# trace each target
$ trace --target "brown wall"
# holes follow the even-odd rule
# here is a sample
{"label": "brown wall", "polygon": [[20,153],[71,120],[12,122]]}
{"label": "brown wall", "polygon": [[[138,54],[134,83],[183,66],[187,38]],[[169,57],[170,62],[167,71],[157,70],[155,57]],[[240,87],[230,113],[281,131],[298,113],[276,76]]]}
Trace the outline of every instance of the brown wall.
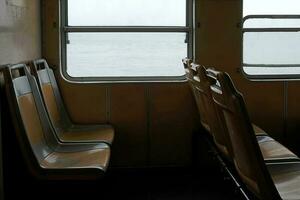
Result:
{"label": "brown wall", "polygon": [[[40,0],[0,0],[0,65],[11,64],[27,61],[41,57],[41,31]],[[0,129],[0,199],[3,199],[3,195],[2,164],[2,144],[1,138],[2,134]],[[0,127],[1,130],[1,124]]]}
{"label": "brown wall", "polygon": [[287,108],[286,119],[286,128],[287,130],[285,134],[286,138],[286,141],[293,150],[297,151],[298,155],[300,154],[300,150],[299,146],[300,136],[299,132],[300,128],[300,107],[299,103],[300,97],[300,91],[299,93],[300,87],[300,83],[296,81],[297,82],[291,82],[287,83],[286,90],[286,98],[288,103],[286,107]]}
{"label": "brown wall", "polygon": [[[117,167],[135,167],[158,166],[187,166],[191,164],[192,158],[192,134],[198,127],[198,116],[190,89],[186,83],[127,83],[121,84],[86,83],[82,84],[69,82],[62,78],[57,69],[56,74],[60,78],[59,85],[69,112],[73,121],[79,123],[110,123],[116,128],[116,135],[112,150],[112,166]],[[59,47],[58,6],[57,1],[43,1],[43,55],[51,65],[59,66]]]}
{"label": "brown wall", "polygon": [[192,134],[198,127],[198,116],[195,107],[195,103],[191,95],[190,89],[186,83],[163,83],[107,84],[94,83],[88,84],[80,84],[70,83],[61,79],[60,83],[60,87],[66,104],[73,121],[79,123],[110,123],[117,129],[112,151],[112,165],[116,167],[134,167],[157,166],[186,166],[191,164],[192,158]]}
{"label": "brown wall", "polygon": [[0,0],[0,65],[11,63],[16,63],[30,60],[38,58],[41,56],[41,33],[40,0]]}

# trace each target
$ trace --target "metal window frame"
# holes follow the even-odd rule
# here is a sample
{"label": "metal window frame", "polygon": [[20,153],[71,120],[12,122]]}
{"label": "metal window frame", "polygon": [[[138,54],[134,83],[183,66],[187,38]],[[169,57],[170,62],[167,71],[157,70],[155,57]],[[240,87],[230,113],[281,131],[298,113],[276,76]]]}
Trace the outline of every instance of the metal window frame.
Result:
{"label": "metal window frame", "polygon": [[300,28],[292,28],[294,27],[286,28],[288,27],[282,28],[243,28],[246,21],[246,20],[253,19],[300,19],[300,15],[248,15],[243,18],[242,27],[242,41],[241,46],[242,44],[241,52],[242,50],[241,57],[241,71],[242,73],[247,79],[257,81],[286,81],[299,80],[300,78],[300,74],[275,74],[277,75],[272,74],[268,75],[264,74],[260,75],[247,74],[244,69],[246,67],[267,67],[272,68],[289,66],[290,67],[300,67],[300,64],[290,64],[292,65],[284,64],[280,65],[270,64],[252,64],[244,63],[244,35],[245,33],[254,32],[300,32]]}
{"label": "metal window frame", "polygon": [[74,82],[105,82],[109,83],[130,82],[182,82],[186,81],[184,73],[180,76],[138,76],[132,77],[128,76],[120,77],[74,77],[70,76],[67,72],[67,47],[68,33],[74,32],[83,32],[87,33],[92,32],[114,32],[118,33],[127,32],[142,32],[149,33],[153,32],[164,33],[187,33],[187,56],[193,59],[194,53],[194,46],[193,42],[194,38],[193,30],[194,6],[194,0],[186,0],[186,26],[68,26],[68,0],[60,0],[60,58],[61,64],[60,71],[64,78],[69,81]]}

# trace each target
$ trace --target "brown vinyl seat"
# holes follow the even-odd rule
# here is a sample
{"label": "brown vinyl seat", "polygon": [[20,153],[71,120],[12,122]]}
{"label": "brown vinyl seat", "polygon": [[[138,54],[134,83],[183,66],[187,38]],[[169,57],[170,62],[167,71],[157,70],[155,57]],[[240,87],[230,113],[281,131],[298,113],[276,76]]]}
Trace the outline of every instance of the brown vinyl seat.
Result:
{"label": "brown vinyl seat", "polygon": [[[209,107],[209,108],[212,106],[205,104],[212,101],[212,99],[213,98],[209,97],[210,89],[209,84],[214,80],[209,80],[208,76],[207,78],[206,76],[205,67],[195,64],[192,63],[193,68],[196,69],[197,72],[195,74],[193,78],[193,83],[197,89],[198,94],[201,96],[202,102],[206,102],[204,104],[206,108]],[[256,125],[252,123],[252,125],[256,135],[259,136],[266,136],[267,134],[265,131]],[[200,82],[200,80],[199,76],[202,76],[203,82]],[[207,111],[203,114],[205,115],[205,114],[209,115]],[[199,73],[203,72],[202,73],[202,74]],[[209,109],[210,111],[212,110],[210,109]],[[207,118],[209,118],[208,116]]]}
{"label": "brown vinyl seat", "polygon": [[235,167],[240,177],[246,186],[260,199],[266,200],[289,199],[300,199],[300,163],[296,161],[292,162],[270,163],[266,165],[264,161],[263,156],[248,115],[242,95],[236,90],[228,74],[220,72],[214,72],[214,74],[217,78],[217,83],[211,86],[212,96],[215,104],[217,108],[223,115],[228,132],[232,148],[232,154]]}
{"label": "brown vinyl seat", "polygon": [[[200,95],[200,100],[205,103],[205,113],[209,121],[209,126],[213,133],[214,139],[217,146],[227,157],[230,157],[229,152],[231,148],[228,132],[225,124],[223,123],[225,120],[220,110],[216,108],[214,104],[211,91],[210,86],[216,84],[216,78],[208,76],[206,69],[202,66],[197,66],[197,76],[193,77],[196,85],[196,90],[198,90]],[[251,124],[254,131],[262,153],[263,157],[266,162],[274,162],[291,160],[300,160],[297,156],[285,147],[270,137],[265,132],[255,125]]]}
{"label": "brown vinyl seat", "polygon": [[[205,97],[201,97],[201,90],[195,88],[199,86],[198,83],[200,81],[197,75],[198,73],[198,68],[201,67],[197,64],[193,63],[192,59],[186,58],[182,60],[184,67],[187,79],[196,101],[197,106],[200,117],[200,121],[203,127],[210,133],[212,133],[211,132],[208,120],[209,116],[208,117],[207,107],[211,107],[208,105],[206,105],[207,101],[206,103]],[[256,135],[267,135],[266,132],[259,127],[254,124],[253,123],[253,127]]]}
{"label": "brown vinyl seat", "polygon": [[46,179],[94,179],[103,175],[108,166],[110,158],[110,147],[105,143],[78,144],[62,143],[58,140],[48,117],[41,98],[35,78],[31,75],[27,66],[23,64],[9,66],[4,69],[4,75],[7,95],[11,113],[17,136],[24,158],[31,172],[39,178]]}
{"label": "brown vinyl seat", "polygon": [[300,162],[300,158],[286,147],[280,143],[269,136],[257,136],[257,140],[265,162],[271,163],[272,162],[292,162],[297,161],[295,162]]}
{"label": "brown vinyl seat", "polygon": [[71,120],[66,110],[52,69],[50,69],[45,59],[40,59],[33,62],[32,71],[37,80],[44,102],[52,123],[54,127],[58,137],[60,141],[64,143],[89,142],[104,142],[110,145],[112,144],[114,137],[114,129],[111,125],[107,124],[91,125],[84,125],[74,124]]}
{"label": "brown vinyl seat", "polygon": [[218,111],[214,105],[210,89],[210,85],[214,84],[215,79],[210,79],[206,74],[206,69],[202,66],[197,65],[197,74],[193,77],[195,88],[195,89],[199,95],[199,99],[206,105],[203,111],[202,112],[204,116],[205,114],[208,121],[208,126],[209,126],[215,143],[217,147],[221,152],[224,155],[230,160],[231,156],[231,149],[230,145],[229,138],[226,134],[226,127],[224,127],[222,121],[225,119],[221,119],[222,115],[221,115],[217,113]]}
{"label": "brown vinyl seat", "polygon": [[197,69],[198,65],[193,64],[191,59],[186,58],[182,60],[185,69],[186,77],[187,79],[194,96],[200,117],[200,121],[201,125],[205,128],[208,133],[211,133],[210,127],[209,127],[207,118],[205,113],[206,107],[203,101],[201,100],[200,95],[197,89],[196,88],[194,77],[195,77],[197,73]]}

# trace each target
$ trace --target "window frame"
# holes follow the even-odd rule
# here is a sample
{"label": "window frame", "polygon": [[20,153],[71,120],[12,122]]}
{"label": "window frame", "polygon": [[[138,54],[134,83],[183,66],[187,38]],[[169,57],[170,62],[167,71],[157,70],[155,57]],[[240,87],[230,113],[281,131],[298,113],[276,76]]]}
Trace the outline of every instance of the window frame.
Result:
{"label": "window frame", "polygon": [[[267,74],[255,75],[247,74],[244,69],[246,63],[244,63],[244,35],[245,33],[254,32],[300,32],[300,27],[298,28],[293,27],[271,28],[244,28],[244,23],[249,19],[300,19],[300,15],[247,15],[243,18],[242,25],[241,29],[242,27],[241,52],[242,50],[241,57],[241,70],[243,74],[247,79],[254,80],[261,80],[259,81],[268,80],[274,81],[293,80],[299,80],[300,78],[300,73],[298,74],[275,74],[265,75]],[[261,65],[259,66],[271,67],[269,68],[276,67],[274,66],[279,67],[279,65],[265,64],[267,65]],[[300,67],[300,63],[298,64],[292,64],[288,66],[295,67]],[[255,65],[248,64],[248,67],[255,67]],[[283,63],[282,67],[286,66]]]}
{"label": "window frame", "polygon": [[61,65],[60,69],[62,74],[67,80],[75,82],[138,82],[181,82],[185,81],[185,74],[178,76],[146,76],[102,77],[101,76],[95,77],[74,77],[70,76],[67,72],[67,47],[68,33],[78,33],[113,32],[117,33],[128,32],[132,32],[136,33],[141,32],[149,33],[153,32],[170,33],[186,33],[187,45],[187,56],[192,59],[194,55],[194,36],[193,32],[194,16],[194,0],[186,0],[186,26],[68,26],[68,0],[60,0],[60,49]]}

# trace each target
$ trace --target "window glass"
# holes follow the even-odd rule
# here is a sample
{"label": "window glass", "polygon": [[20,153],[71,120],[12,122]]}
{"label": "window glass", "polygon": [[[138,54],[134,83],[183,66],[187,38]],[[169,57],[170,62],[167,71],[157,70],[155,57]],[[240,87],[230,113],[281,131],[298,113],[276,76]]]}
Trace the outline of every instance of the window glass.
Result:
{"label": "window glass", "polygon": [[300,18],[292,19],[287,19],[289,18],[283,19],[279,19],[261,18],[250,18],[245,21],[243,27],[246,28],[300,28]]}
{"label": "window glass", "polygon": [[[300,0],[243,0],[243,10],[244,16],[253,15],[259,15],[252,18],[245,18],[243,25],[243,70],[248,75],[263,76],[263,78],[269,75],[273,76],[288,75],[300,75],[300,56],[299,58],[300,50],[300,16],[296,16],[300,14]],[[274,15],[274,17],[270,17],[258,16],[261,15]]]}
{"label": "window glass", "polygon": [[69,33],[69,44],[67,44],[67,73],[73,77],[120,77],[153,76],[180,76],[184,74],[184,70],[182,66],[181,59],[187,56],[187,44],[185,43],[186,33]]}
{"label": "window glass", "polygon": [[190,56],[192,52],[192,27],[188,27],[192,22],[187,23],[187,3],[193,2],[189,0],[62,0],[67,9],[66,20],[64,23],[64,28],[62,50],[63,58],[63,73],[65,73],[70,77],[76,77],[109,78],[113,80],[124,77],[178,77],[184,76],[184,72],[181,61],[185,57]]}
{"label": "window glass", "polygon": [[244,34],[244,40],[243,44],[244,48],[243,52],[244,56],[243,62],[247,64],[258,64],[273,65],[300,64],[300,32],[248,32]]}
{"label": "window glass", "polygon": [[300,14],[300,1],[298,0],[243,0],[243,12],[244,16],[251,15],[295,15]]}
{"label": "window glass", "polygon": [[300,74],[300,66],[298,67],[276,67],[272,68],[268,67],[244,67],[244,72],[247,74],[255,76],[266,76],[270,75],[274,76],[287,75],[295,75]]}

